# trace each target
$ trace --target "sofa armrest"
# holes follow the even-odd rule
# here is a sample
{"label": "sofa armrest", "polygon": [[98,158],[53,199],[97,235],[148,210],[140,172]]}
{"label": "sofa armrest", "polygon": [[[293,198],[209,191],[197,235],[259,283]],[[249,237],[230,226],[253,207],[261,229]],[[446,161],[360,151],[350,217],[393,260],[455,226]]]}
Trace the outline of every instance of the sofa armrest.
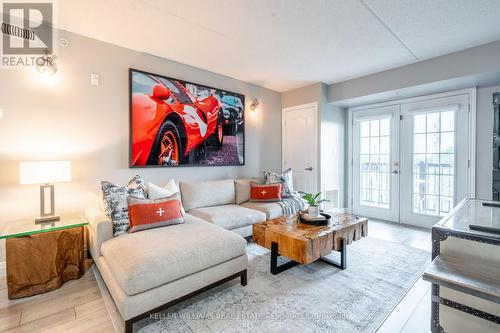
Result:
{"label": "sofa armrest", "polygon": [[95,261],[101,254],[100,250],[102,243],[108,240],[113,238],[113,226],[112,222],[102,211],[95,207],[90,207],[85,210],[85,217],[89,224],[89,236],[88,243],[90,252]]}

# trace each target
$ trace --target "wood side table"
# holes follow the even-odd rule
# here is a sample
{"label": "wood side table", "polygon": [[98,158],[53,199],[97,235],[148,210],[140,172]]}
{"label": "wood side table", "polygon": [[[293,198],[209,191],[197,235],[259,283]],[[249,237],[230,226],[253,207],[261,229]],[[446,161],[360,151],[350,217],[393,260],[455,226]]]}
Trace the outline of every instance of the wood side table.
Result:
{"label": "wood side table", "polygon": [[80,278],[84,272],[84,245],[85,233],[84,226],[88,224],[84,219],[77,216],[61,216],[60,221],[37,224],[32,220],[26,219],[8,223],[0,235],[0,239],[6,239],[6,265],[8,296],[10,300],[34,295],[58,289],[66,281]]}

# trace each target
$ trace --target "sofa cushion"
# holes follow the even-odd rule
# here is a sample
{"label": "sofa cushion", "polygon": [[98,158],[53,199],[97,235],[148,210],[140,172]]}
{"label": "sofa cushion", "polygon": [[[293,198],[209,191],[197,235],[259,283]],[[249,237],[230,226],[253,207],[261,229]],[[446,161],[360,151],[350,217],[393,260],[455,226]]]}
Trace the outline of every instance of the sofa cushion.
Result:
{"label": "sofa cushion", "polygon": [[267,219],[272,219],[280,217],[282,217],[284,214],[282,207],[277,203],[275,202],[248,202],[241,205],[247,208],[260,211],[266,214]]}
{"label": "sofa cushion", "polygon": [[250,200],[250,191],[251,189],[250,184],[251,182],[260,184],[262,182],[257,178],[250,178],[246,179],[237,179],[233,182],[235,182],[235,203],[239,205]]}
{"label": "sofa cushion", "polygon": [[231,232],[190,215],[185,214],[185,223],[171,226],[152,229],[124,235],[105,241],[102,245],[101,250],[103,257],[121,289],[128,295],[134,295],[227,261],[245,254],[246,241],[240,236]]}
{"label": "sofa cushion", "polygon": [[181,192],[183,206],[186,211],[194,208],[215,206],[231,204],[235,204],[235,187],[233,179],[226,179],[228,180],[206,181],[182,182],[179,183]]}
{"label": "sofa cushion", "polygon": [[255,223],[266,221],[266,216],[263,212],[236,205],[224,205],[222,206],[217,206],[193,209],[188,213],[190,214],[229,230],[235,229],[254,224]]}

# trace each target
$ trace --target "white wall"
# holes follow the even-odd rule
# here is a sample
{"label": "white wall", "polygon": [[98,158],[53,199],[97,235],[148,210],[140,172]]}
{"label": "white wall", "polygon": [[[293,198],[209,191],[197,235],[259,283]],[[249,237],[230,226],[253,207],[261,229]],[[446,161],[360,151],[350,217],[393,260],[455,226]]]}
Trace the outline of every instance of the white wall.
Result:
{"label": "white wall", "polygon": [[321,152],[320,156],[321,168],[321,190],[324,191],[338,189],[339,193],[338,202],[339,208],[346,207],[345,196],[345,180],[346,176],[345,165],[345,146],[346,110],[329,104],[328,104],[321,109],[321,146],[320,144]]}
{"label": "white wall", "polygon": [[[135,174],[140,174],[146,180],[161,184],[172,178],[184,180],[189,179],[216,179],[258,176],[263,168],[281,169],[281,97],[280,93],[200,69],[116,46],[78,35],[61,31],[60,36],[69,39],[70,47],[60,48],[59,61],[59,70],[53,82],[44,82],[36,71],[0,70],[0,107],[3,111],[3,116],[0,120],[0,210],[2,214],[0,229],[6,222],[19,218],[34,218],[38,213],[39,192],[36,185],[19,185],[18,161],[43,160],[71,160],[73,164],[73,182],[56,184],[56,207],[59,213],[81,213],[85,207],[93,204],[102,179],[124,184]],[[129,133],[129,102],[128,67],[135,68],[241,93],[246,96],[246,165],[239,167],[200,167],[137,169],[128,169]],[[101,86],[90,86],[90,73],[99,73],[101,77]],[[253,114],[248,108],[249,102],[257,97],[260,103],[258,111]],[[3,245],[0,244],[0,262],[4,260]]]}
{"label": "white wall", "polygon": [[493,124],[493,111],[492,94],[495,92],[500,92],[500,86],[490,86],[488,87],[479,87],[477,91],[476,129],[476,187],[476,197],[480,199],[491,200],[492,196],[492,180],[493,158],[492,150],[493,148],[492,142]]}

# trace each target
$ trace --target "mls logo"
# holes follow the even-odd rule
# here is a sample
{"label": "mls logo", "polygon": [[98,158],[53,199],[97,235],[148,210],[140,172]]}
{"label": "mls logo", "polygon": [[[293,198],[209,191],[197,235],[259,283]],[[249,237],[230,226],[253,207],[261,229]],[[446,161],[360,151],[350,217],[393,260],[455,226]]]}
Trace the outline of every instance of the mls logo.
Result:
{"label": "mls logo", "polygon": [[35,66],[41,57],[49,55],[54,58],[56,42],[54,23],[54,5],[53,1],[48,0],[41,2],[25,2],[19,1],[2,1],[2,22],[1,26],[2,36],[2,67]]}

